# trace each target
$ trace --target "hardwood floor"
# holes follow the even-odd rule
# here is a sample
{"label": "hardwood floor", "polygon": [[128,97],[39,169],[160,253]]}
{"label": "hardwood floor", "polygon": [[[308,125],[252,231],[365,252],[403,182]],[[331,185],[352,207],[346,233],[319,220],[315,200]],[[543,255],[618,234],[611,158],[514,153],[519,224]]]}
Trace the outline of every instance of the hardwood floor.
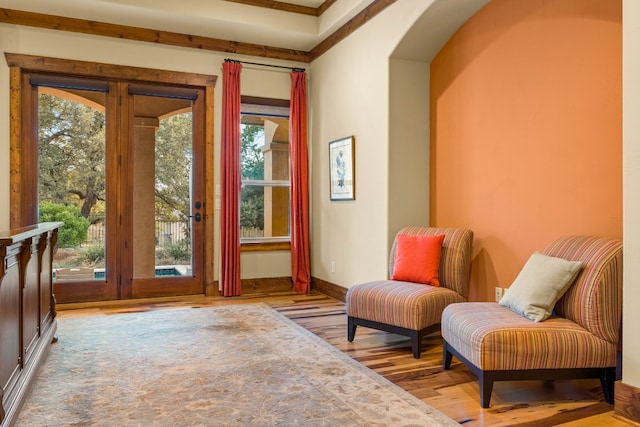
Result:
{"label": "hardwood floor", "polygon": [[613,416],[613,406],[604,402],[599,380],[560,381],[550,384],[535,381],[499,382],[495,384],[490,408],[482,409],[479,403],[478,384],[475,376],[454,358],[451,370],[443,372],[441,339],[438,333],[424,339],[422,357],[418,360],[413,358],[407,338],[362,327],[358,328],[354,342],[347,342],[345,304],[317,292],[306,295],[284,292],[246,295],[232,298],[195,296],[191,297],[161,298],[104,304],[70,304],[58,305],[58,319],[98,315],[107,315],[161,309],[177,309],[264,302],[402,388],[465,426],[562,426],[567,427],[590,426],[628,426],[632,424]]}

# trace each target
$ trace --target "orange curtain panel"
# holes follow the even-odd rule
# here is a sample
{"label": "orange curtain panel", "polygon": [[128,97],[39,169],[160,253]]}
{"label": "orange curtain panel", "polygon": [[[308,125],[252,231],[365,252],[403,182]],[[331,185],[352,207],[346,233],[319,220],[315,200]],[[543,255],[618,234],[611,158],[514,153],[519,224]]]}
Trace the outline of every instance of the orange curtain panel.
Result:
{"label": "orange curtain panel", "polygon": [[308,170],[307,129],[306,92],[306,72],[291,72],[292,81],[290,107],[290,159],[291,181],[291,257],[293,288],[295,292],[306,293],[310,291],[310,260],[309,237],[309,203]]}
{"label": "orange curtain panel", "polygon": [[223,296],[238,296],[242,294],[240,275],[240,247],[239,224],[239,198],[241,182],[240,165],[240,111],[241,105],[240,76],[242,67],[240,63],[229,61],[223,63],[223,98],[221,152],[221,246],[220,279]]}

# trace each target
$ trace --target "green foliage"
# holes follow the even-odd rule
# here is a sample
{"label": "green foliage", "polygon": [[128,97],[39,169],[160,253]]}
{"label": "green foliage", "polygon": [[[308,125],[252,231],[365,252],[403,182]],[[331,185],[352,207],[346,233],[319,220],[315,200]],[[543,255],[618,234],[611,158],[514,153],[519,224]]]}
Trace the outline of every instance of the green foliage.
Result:
{"label": "green foliage", "polygon": [[[241,174],[243,180],[264,180],[264,155],[262,151],[262,147],[258,145],[258,141],[264,136],[264,127],[256,125],[243,125],[241,137]],[[241,192],[240,209],[240,228],[256,228],[262,230],[264,229],[264,191],[263,187],[255,186],[244,186]]]}
{"label": "green foliage", "polygon": [[264,155],[262,151],[262,147],[258,145],[258,141],[264,138],[264,127],[257,125],[246,125],[242,125],[241,142],[241,174],[243,180],[264,180]]}
{"label": "green foliage", "polygon": [[58,236],[58,247],[76,247],[86,240],[87,233],[90,223],[87,219],[81,216],[79,207],[73,206],[67,206],[50,202],[43,202],[39,204],[39,222],[53,222],[62,221],[65,225],[61,229]]}
{"label": "green foliage", "polygon": [[175,242],[168,242],[156,250],[156,257],[158,264],[179,264],[183,261],[191,262],[191,251],[189,242],[185,239]]}
{"label": "green foliage", "polygon": [[256,228],[264,231],[264,191],[263,187],[253,186],[247,186],[242,189],[241,196],[240,225],[241,228]]}
{"label": "green foliage", "polygon": [[156,185],[155,189],[156,203],[156,216],[169,220],[186,220],[190,212],[190,178],[192,174],[192,115],[190,112],[173,116],[162,120],[156,135],[156,157],[155,161],[156,175]]}
{"label": "green foliage", "polygon": [[105,247],[103,243],[102,244],[92,245],[86,247],[82,249],[81,253],[83,261],[87,263],[92,265],[96,265],[102,263],[105,259]]}

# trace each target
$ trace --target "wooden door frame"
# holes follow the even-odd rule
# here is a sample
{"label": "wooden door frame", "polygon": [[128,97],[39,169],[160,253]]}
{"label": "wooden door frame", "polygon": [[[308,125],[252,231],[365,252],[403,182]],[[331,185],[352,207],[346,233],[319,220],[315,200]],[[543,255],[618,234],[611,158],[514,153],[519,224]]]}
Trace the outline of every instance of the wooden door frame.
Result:
{"label": "wooden door frame", "polygon": [[[152,277],[135,277],[133,255],[135,251],[134,234],[136,226],[132,215],[123,216],[121,220],[121,236],[127,243],[119,246],[124,253],[121,280],[121,299],[133,299],[202,293],[204,289],[202,287],[204,270],[203,266],[204,260],[195,254],[203,254],[204,226],[206,221],[196,221],[190,217],[192,266],[193,275],[166,278]],[[135,136],[134,124],[136,114],[134,97],[139,95],[131,94],[127,83],[123,83],[120,88],[121,102],[120,117],[119,121],[122,125],[120,137],[120,154],[122,158],[120,173],[127,178],[120,181],[120,202],[125,204],[121,212],[123,213],[132,208],[136,209],[137,200],[135,199],[132,184],[135,180],[132,174],[137,167],[134,154]],[[197,87],[195,91],[195,99],[191,100],[192,132],[191,137],[192,141],[191,184],[190,209],[194,209],[194,202],[205,203],[205,183],[198,178],[205,174],[204,158],[203,154],[205,147],[204,122],[205,91]],[[198,211],[201,216],[204,211],[201,207]],[[150,85],[146,85],[148,90],[154,90]],[[162,90],[159,85],[154,88]],[[164,98],[160,93],[159,98]]]}
{"label": "wooden door frame", "polygon": [[37,158],[37,136],[35,127],[31,126],[37,100],[28,79],[28,75],[35,72],[60,75],[121,81],[176,85],[186,87],[195,87],[204,90],[205,95],[204,118],[205,133],[204,162],[204,230],[203,237],[204,241],[203,278],[206,295],[215,295],[219,294],[213,278],[214,270],[214,174],[213,166],[214,152],[214,119],[213,112],[214,92],[217,76],[211,75],[125,66],[11,53],[4,53],[10,72],[10,228],[17,228],[37,223],[37,181],[33,177],[34,162]]}

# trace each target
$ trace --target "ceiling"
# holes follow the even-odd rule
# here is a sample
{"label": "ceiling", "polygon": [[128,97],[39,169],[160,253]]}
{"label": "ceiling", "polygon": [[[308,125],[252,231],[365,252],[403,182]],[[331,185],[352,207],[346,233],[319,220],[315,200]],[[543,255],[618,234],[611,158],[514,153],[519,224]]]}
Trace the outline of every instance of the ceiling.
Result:
{"label": "ceiling", "polygon": [[0,0],[0,8],[80,19],[171,32],[301,51],[309,51],[374,2],[376,0],[289,0],[285,1],[263,0],[55,0]]}

